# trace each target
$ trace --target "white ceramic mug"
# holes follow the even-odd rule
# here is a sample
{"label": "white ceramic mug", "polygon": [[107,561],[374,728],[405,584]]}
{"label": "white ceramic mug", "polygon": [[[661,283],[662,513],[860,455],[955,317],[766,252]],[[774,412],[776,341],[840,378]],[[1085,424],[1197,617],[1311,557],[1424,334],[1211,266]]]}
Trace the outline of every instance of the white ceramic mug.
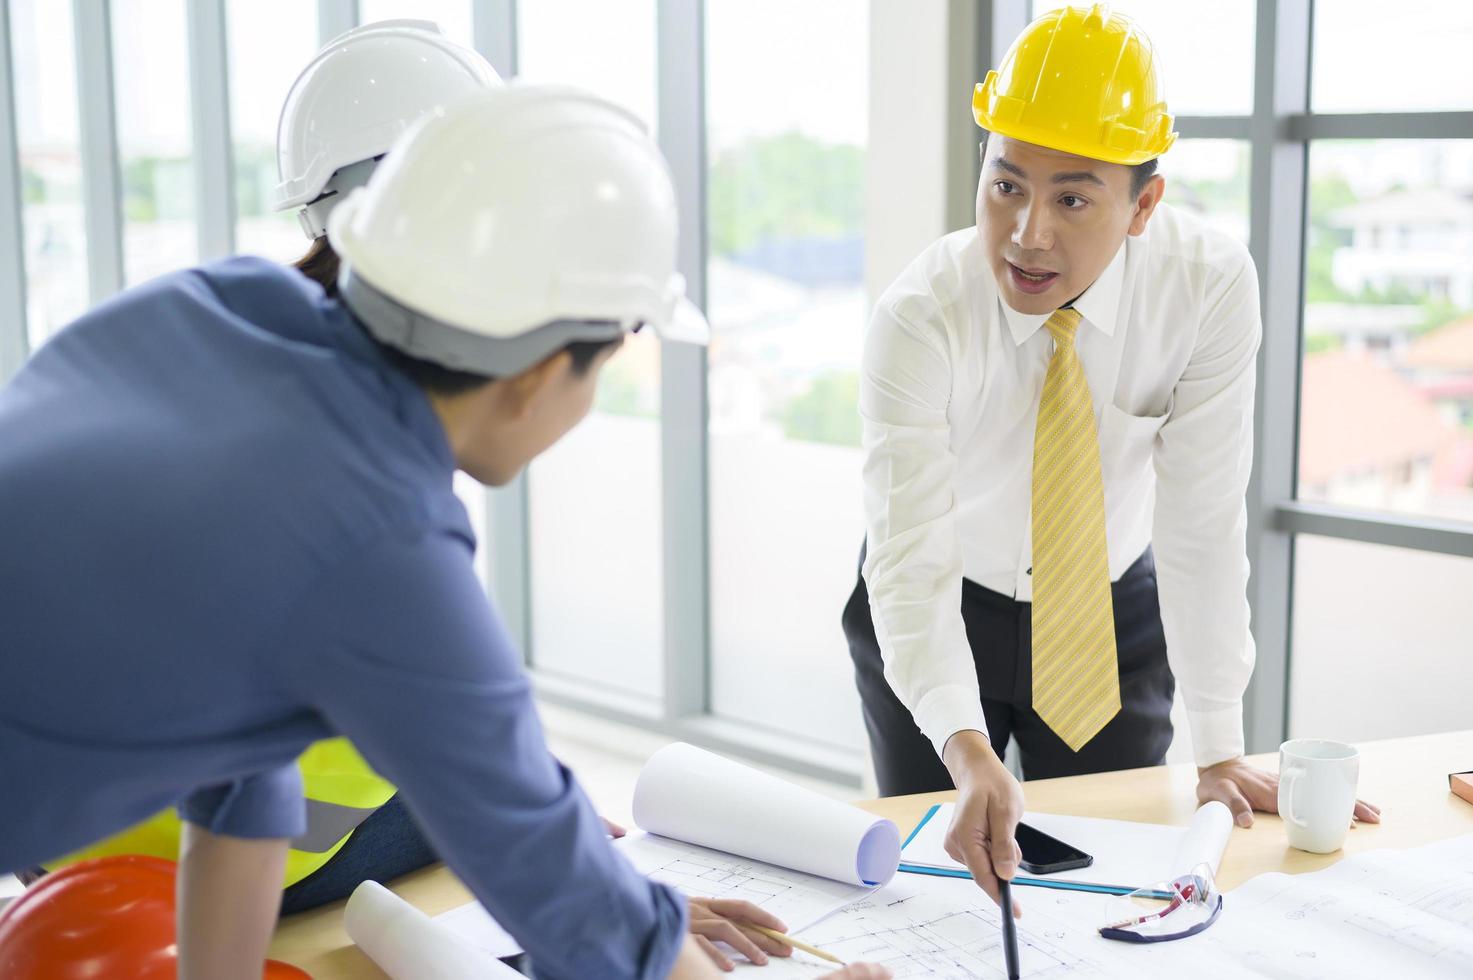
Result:
{"label": "white ceramic mug", "polygon": [[1289,844],[1298,849],[1316,853],[1330,853],[1342,848],[1354,811],[1359,768],[1359,750],[1344,743],[1319,739],[1298,739],[1281,744],[1278,801],[1280,814],[1284,822]]}

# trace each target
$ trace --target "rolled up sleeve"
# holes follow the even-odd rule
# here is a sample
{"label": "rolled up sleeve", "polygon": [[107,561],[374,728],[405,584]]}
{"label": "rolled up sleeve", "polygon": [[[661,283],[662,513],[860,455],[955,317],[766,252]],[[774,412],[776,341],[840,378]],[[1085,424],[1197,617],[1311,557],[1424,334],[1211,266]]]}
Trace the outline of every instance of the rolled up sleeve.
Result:
{"label": "rolled up sleeve", "polygon": [[247,838],[294,838],[305,832],[306,823],[301,774],[296,764],[292,763],[251,777],[201,788],[190,794],[178,807],[181,819],[220,835]]}
{"label": "rolled up sleeve", "polygon": [[874,314],[866,339],[860,390],[860,410],[863,428],[863,473],[867,550],[863,571],[887,681],[940,755],[950,735],[963,730],[986,731],[975,668],[961,613],[962,560],[956,525],[957,499],[954,483],[957,467],[947,415],[953,375],[945,339],[936,328],[916,324],[883,300]]}

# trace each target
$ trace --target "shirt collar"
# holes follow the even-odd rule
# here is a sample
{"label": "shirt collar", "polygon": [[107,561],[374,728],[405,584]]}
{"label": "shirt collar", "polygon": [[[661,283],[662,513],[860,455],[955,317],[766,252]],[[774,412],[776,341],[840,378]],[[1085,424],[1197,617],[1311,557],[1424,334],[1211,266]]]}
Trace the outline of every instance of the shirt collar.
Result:
{"label": "shirt collar", "polygon": [[[1113,336],[1123,283],[1126,243],[1122,244],[1109,265],[1073,304],[1085,320],[1107,336]],[[998,301],[1016,344],[1022,345],[1045,324],[1050,314],[1026,314],[1014,311],[1000,295]]]}
{"label": "shirt collar", "polygon": [[369,335],[367,329],[355,321],[354,314],[337,300],[325,300],[324,304],[338,351],[376,370],[393,394],[395,413],[439,463],[454,471],[457,465],[447,432],[427,393],[403,371],[391,364]]}

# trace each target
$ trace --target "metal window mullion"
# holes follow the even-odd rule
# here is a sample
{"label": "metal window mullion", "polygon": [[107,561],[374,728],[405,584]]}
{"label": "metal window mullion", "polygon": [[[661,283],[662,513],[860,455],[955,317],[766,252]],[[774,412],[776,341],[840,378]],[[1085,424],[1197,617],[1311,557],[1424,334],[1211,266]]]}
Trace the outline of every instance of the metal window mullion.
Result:
{"label": "metal window mullion", "polygon": [[325,45],[341,34],[357,26],[359,19],[358,0],[317,0],[317,12],[319,45]]}
{"label": "metal window mullion", "polygon": [[976,81],[981,82],[985,76],[987,68],[1000,65],[1006,52],[1032,19],[1030,0],[989,0],[984,5],[987,10],[990,33],[988,47],[989,59],[986,65],[979,66],[980,71]]}
{"label": "metal window mullion", "polygon": [[1419,140],[1442,139],[1467,139],[1473,136],[1473,111],[1444,111],[1440,112],[1404,112],[1320,114],[1302,113],[1289,116],[1285,121],[1290,137],[1301,140],[1324,139],[1398,139]]}
{"label": "metal window mullion", "polygon": [[965,48],[953,45],[950,55],[954,62],[959,60],[948,73],[948,84],[954,89],[946,94],[946,110],[951,120],[949,144],[946,215],[949,229],[967,227],[975,222],[975,200],[981,173],[981,161],[977,148],[981,135],[973,117],[971,101],[974,86],[985,78],[989,69],[1001,63],[1003,56],[1031,19],[1029,0],[979,0],[975,3],[953,3],[951,14],[953,27],[971,26],[970,36],[962,39]]}
{"label": "metal window mullion", "polygon": [[117,292],[124,284],[122,222],[122,190],[116,126],[110,7],[110,0],[73,0],[78,107],[90,303],[95,304]]}
{"label": "metal window mullion", "polygon": [[26,359],[28,347],[27,318],[27,295],[22,200],[22,168],[20,163],[16,119],[9,3],[0,3],[0,385],[4,384]]}
{"label": "metal window mullion", "polygon": [[191,0],[187,5],[189,56],[190,95],[193,136],[196,219],[199,259],[206,261],[230,255],[235,251],[235,219],[234,160],[231,143],[228,58],[225,0]]}
{"label": "metal window mullion", "polygon": [[472,27],[474,46],[488,60],[503,79],[509,79],[517,75],[517,0],[472,0]]}
{"label": "metal window mullion", "polygon": [[1175,127],[1181,139],[1221,139],[1248,140],[1252,134],[1253,120],[1251,116],[1180,116],[1175,119]]}
{"label": "metal window mullion", "polygon": [[[664,645],[663,710],[667,718],[705,714],[710,708],[709,456],[706,349],[698,346],[670,342],[662,347],[661,394],[661,472],[663,551]],[[686,279],[688,296],[700,307],[706,307],[706,131],[704,3],[693,0],[659,0],[657,9],[658,139],[674,175],[680,221],[677,266]]]}
{"label": "metal window mullion", "polygon": [[1424,516],[1358,512],[1350,508],[1294,501],[1280,504],[1273,513],[1275,526],[1287,533],[1315,535],[1464,557],[1473,558],[1473,524]]}
{"label": "metal window mullion", "polygon": [[531,665],[536,662],[532,633],[530,523],[530,488],[531,472],[534,464],[503,487],[487,487],[485,494],[487,540],[482,542],[490,588],[507,630],[522,650],[524,663]]}
{"label": "metal window mullion", "polygon": [[[484,499],[486,539],[482,544],[483,560],[486,564],[490,589],[508,630],[521,649],[524,662],[529,666],[535,663],[532,602],[532,561],[530,534],[530,484],[535,464],[503,488],[487,488]],[[518,51],[516,0],[472,0],[472,29],[474,46],[505,79],[515,76]]]}
{"label": "metal window mullion", "polygon": [[1259,661],[1245,698],[1245,726],[1248,751],[1265,751],[1279,744],[1287,729],[1293,559],[1293,536],[1274,525],[1275,508],[1294,494],[1307,183],[1307,145],[1289,137],[1281,120],[1308,110],[1312,0],[1257,0],[1254,110],[1251,118],[1250,247],[1260,281],[1264,335],[1258,361],[1258,393],[1254,424],[1254,466],[1248,494],[1248,548],[1253,571],[1248,592]]}

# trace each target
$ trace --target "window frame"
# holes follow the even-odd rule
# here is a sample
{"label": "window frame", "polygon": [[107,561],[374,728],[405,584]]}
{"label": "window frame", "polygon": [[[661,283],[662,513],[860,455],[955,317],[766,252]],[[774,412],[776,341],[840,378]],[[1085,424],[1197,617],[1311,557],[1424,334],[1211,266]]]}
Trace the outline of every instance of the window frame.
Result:
{"label": "window frame", "polygon": [[[1251,608],[1259,661],[1245,701],[1248,751],[1272,750],[1287,734],[1295,538],[1304,533],[1473,558],[1473,526],[1452,521],[1371,512],[1295,499],[1303,336],[1309,149],[1314,140],[1360,138],[1425,140],[1463,138],[1473,130],[1473,111],[1326,114],[1309,112],[1315,0],[1256,0],[1253,110],[1248,116],[1183,116],[1176,121],[1182,138],[1244,140],[1250,152],[1250,250],[1258,270],[1265,332],[1259,356],[1253,475],[1247,497]],[[521,645],[539,696],[549,702],[852,786],[862,786],[869,770],[864,746],[841,750],[711,713],[710,561],[707,362],[704,348],[673,344],[663,351],[661,375],[664,683],[658,703],[608,692],[593,684],[538,672],[532,647],[527,481],[524,477],[486,495],[486,559],[490,589],[511,634]],[[707,274],[706,193],[705,5],[684,0],[657,0],[658,110],[660,141],[674,174],[681,214],[679,266],[695,303],[705,307]],[[122,285],[121,194],[107,0],[73,0],[91,303],[100,302]],[[234,215],[225,0],[190,0],[188,25],[200,254],[211,259],[233,251]],[[0,383],[27,355],[26,284],[9,0],[0,7]],[[949,6],[953,59],[961,68],[995,64],[1028,19],[1029,0],[980,0]],[[505,78],[516,75],[517,0],[472,0],[475,43]],[[978,166],[974,152],[966,163],[948,162],[944,214],[969,216]],[[317,0],[319,36],[323,43],[359,22],[357,0]],[[948,130],[948,161],[973,139],[969,128]],[[945,111],[963,114],[965,92]]]}

